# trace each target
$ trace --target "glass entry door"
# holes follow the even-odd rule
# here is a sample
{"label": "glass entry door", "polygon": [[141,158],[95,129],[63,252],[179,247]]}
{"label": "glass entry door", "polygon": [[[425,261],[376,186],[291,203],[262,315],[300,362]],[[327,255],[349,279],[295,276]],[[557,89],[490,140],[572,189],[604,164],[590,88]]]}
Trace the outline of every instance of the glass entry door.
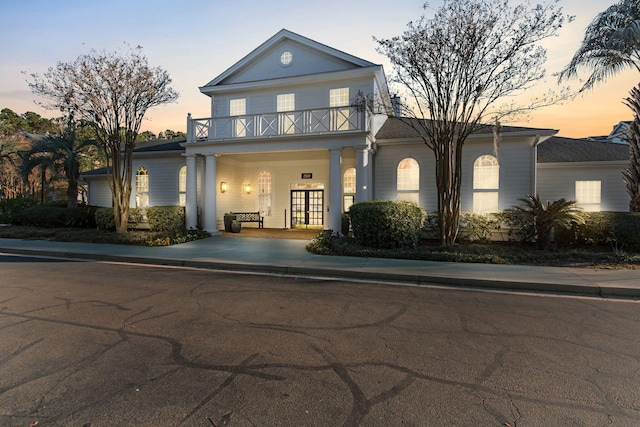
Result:
{"label": "glass entry door", "polygon": [[291,190],[291,227],[302,226],[323,226],[323,200],[324,190]]}

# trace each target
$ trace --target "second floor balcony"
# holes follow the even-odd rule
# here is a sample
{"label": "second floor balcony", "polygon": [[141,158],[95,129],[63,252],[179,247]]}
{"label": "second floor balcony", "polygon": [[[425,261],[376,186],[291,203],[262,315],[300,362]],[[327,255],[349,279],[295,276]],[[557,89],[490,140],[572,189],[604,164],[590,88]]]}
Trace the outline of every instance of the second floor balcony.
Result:
{"label": "second floor balcony", "polygon": [[358,107],[341,107],[248,115],[205,118],[193,119],[189,114],[187,128],[187,142],[210,141],[216,141],[234,139],[287,137],[296,136],[313,136],[329,134],[339,134],[368,131],[368,116],[366,110]]}

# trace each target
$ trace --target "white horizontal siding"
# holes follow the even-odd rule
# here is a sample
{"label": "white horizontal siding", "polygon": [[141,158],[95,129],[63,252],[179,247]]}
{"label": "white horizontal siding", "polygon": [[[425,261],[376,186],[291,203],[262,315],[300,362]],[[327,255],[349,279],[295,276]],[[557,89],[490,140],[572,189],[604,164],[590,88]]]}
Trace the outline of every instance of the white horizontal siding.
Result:
{"label": "white horizontal siding", "polygon": [[623,181],[622,172],[626,166],[622,164],[598,164],[598,162],[592,162],[588,164],[573,164],[569,163],[539,164],[538,169],[538,192],[541,199],[552,201],[564,198],[575,201],[575,181],[601,180],[601,211],[616,211],[623,212],[628,211],[630,199],[628,195]]}
{"label": "white horizontal siding", "polygon": [[369,78],[363,78],[327,83],[296,84],[295,86],[264,90],[254,90],[243,92],[226,93],[212,98],[212,117],[224,117],[229,115],[229,99],[246,98],[246,115],[271,113],[276,111],[276,100],[278,94],[295,93],[295,110],[304,110],[329,107],[329,93],[331,89],[348,87],[350,102],[354,99],[359,91],[366,95],[373,95],[373,80]]}
{"label": "white horizontal siding", "polygon": [[113,205],[111,190],[108,181],[106,177],[92,177],[88,182],[88,204],[92,206],[107,207],[112,207]]}
{"label": "white horizontal siding", "polygon": [[[323,54],[313,49],[290,40],[287,40],[276,45],[271,49],[262,55],[249,66],[244,68],[233,75],[224,80],[225,84],[250,82],[313,74],[346,70],[354,68],[354,65],[341,60],[335,57]],[[289,66],[283,67],[280,63],[280,54],[288,49],[293,55],[293,61]]]}
{"label": "white horizontal siding", "polygon": [[[374,198],[378,199],[397,200],[397,167],[399,162],[406,157],[411,157],[418,161],[420,168],[420,205],[429,211],[435,211],[437,207],[437,192],[435,176],[435,160],[432,152],[421,142],[417,141],[411,144],[405,143],[384,144],[378,147],[375,166],[375,191]],[[527,140],[503,140],[498,153],[500,169],[499,209],[505,209],[518,203],[517,199],[525,196],[531,192],[532,182],[532,150]],[[485,154],[494,155],[493,140],[489,137],[481,140],[468,141],[463,148],[461,198],[461,210],[469,210],[473,209],[473,164],[478,157]]]}
{"label": "white horizontal siding", "polygon": [[[518,199],[526,196],[531,193],[533,180],[532,171],[533,159],[532,161],[533,152],[530,143],[527,139],[511,139],[505,138],[501,143],[498,149],[497,156],[499,167],[499,209],[502,210],[518,204]],[[463,149],[463,160],[462,211],[473,210],[473,166],[476,160],[483,155],[496,156],[492,139],[484,139],[480,141],[474,141],[466,144]]]}
{"label": "white horizontal siding", "polygon": [[179,204],[179,169],[187,164],[184,158],[178,153],[173,156],[156,156],[145,158],[137,157],[133,160],[132,197],[131,206],[135,206],[135,190],[136,188],[135,175],[138,168],[143,167],[148,170],[149,178],[149,206],[174,206]]}

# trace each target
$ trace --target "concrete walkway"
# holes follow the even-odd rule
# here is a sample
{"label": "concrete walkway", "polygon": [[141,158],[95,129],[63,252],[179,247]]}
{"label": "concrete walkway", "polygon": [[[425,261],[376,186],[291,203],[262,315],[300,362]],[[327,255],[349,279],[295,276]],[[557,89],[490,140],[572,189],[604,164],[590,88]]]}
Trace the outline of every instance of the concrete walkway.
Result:
{"label": "concrete walkway", "polygon": [[116,261],[252,272],[260,272],[293,276],[312,276],[397,282],[419,285],[436,284],[453,286],[547,292],[596,296],[640,298],[640,270],[549,267],[439,262],[408,260],[313,255],[305,250],[308,241],[296,240],[249,238],[230,238],[216,236],[205,239],[168,247],[152,247],[32,240],[0,239],[0,252],[111,261]]}

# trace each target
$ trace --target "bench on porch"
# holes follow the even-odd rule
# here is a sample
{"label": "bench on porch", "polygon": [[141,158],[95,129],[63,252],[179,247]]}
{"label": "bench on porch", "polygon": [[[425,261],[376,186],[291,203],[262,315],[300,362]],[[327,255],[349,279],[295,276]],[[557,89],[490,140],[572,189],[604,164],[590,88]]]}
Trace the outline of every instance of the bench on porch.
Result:
{"label": "bench on porch", "polygon": [[232,212],[236,216],[236,220],[240,222],[258,222],[259,228],[263,228],[263,223],[264,217],[260,216],[260,212]]}

